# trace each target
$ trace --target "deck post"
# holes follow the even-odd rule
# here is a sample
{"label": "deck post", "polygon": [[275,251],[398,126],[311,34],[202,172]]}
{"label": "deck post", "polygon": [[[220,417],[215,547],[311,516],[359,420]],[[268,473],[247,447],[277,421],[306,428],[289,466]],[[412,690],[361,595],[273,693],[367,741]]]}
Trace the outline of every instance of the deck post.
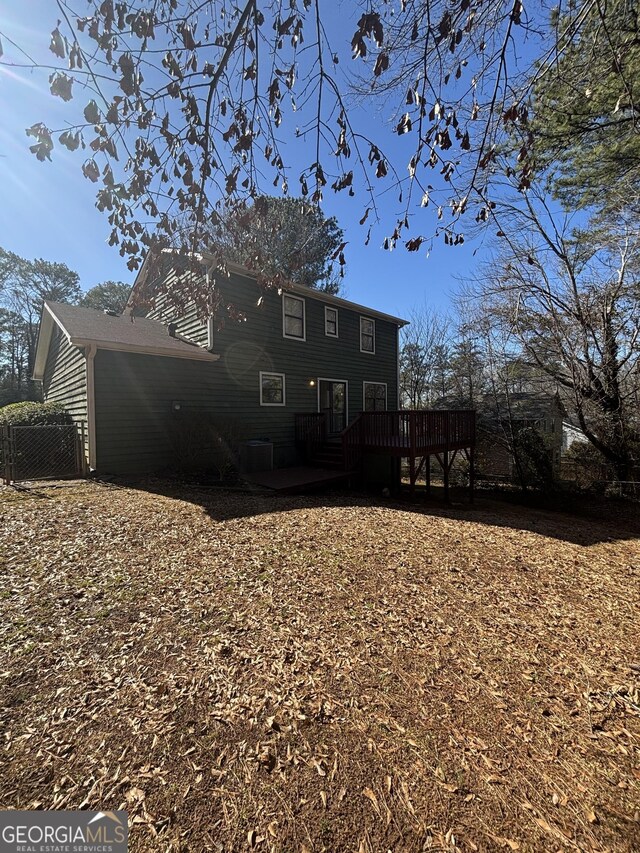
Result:
{"label": "deck post", "polygon": [[410,452],[412,457],[414,457],[416,452],[416,412],[410,412]]}
{"label": "deck post", "polygon": [[474,445],[472,444],[469,451],[469,474],[470,496],[470,501],[473,505],[474,501],[474,489],[475,481],[474,458]]}
{"label": "deck post", "polygon": [[410,459],[410,485],[411,493],[414,494],[415,492],[416,470],[415,461],[415,457],[413,454],[409,457]]}
{"label": "deck post", "polygon": [[450,455],[449,451],[450,443],[450,417],[447,417],[445,423],[445,449],[443,455],[444,467],[443,465],[444,475],[444,483],[445,501],[449,502],[449,484],[450,460]]}
{"label": "deck post", "polygon": [[401,490],[402,484],[402,457],[395,457],[393,460],[393,465],[394,489],[397,494],[399,494]]}
{"label": "deck post", "polygon": [[425,482],[425,491],[426,495],[431,495],[431,485],[430,462],[430,455],[427,455],[426,459]]}
{"label": "deck post", "polygon": [[450,468],[449,459],[449,452],[447,449],[443,454],[443,473],[444,487],[445,501],[449,503],[449,472]]}

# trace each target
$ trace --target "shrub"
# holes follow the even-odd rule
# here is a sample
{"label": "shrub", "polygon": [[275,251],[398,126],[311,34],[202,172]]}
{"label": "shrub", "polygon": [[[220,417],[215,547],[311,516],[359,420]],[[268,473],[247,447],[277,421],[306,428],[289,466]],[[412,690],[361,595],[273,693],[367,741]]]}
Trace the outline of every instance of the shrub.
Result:
{"label": "shrub", "polygon": [[[614,495],[627,494],[633,496],[638,495],[640,479],[640,468],[632,467],[629,473],[628,486],[620,485],[614,466],[589,442],[574,442],[569,449],[566,456],[567,462],[571,464],[575,472],[576,483],[583,488],[588,488],[596,492],[609,493]],[[636,458],[640,457],[640,451],[635,451]]]}
{"label": "shrub", "polygon": [[449,478],[449,482],[451,486],[465,487],[469,485],[470,467],[469,461],[459,452],[451,468]]}
{"label": "shrub", "polygon": [[65,410],[63,405],[58,403],[43,403],[28,401],[10,404],[0,409],[0,425],[26,426],[31,425],[51,425],[72,424],[72,418]]}
{"label": "shrub", "polygon": [[530,488],[544,492],[552,491],[554,484],[554,477],[551,453],[543,435],[535,427],[527,426],[518,430],[514,435],[513,450],[517,463],[516,468],[522,489]]}

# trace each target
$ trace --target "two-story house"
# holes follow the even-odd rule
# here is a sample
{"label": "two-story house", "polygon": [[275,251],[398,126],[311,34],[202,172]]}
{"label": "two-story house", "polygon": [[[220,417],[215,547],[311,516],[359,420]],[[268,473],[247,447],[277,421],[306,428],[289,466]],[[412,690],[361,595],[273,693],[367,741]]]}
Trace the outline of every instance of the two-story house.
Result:
{"label": "two-story house", "polygon": [[[214,290],[221,309],[218,316],[201,317],[189,300],[178,313],[159,295],[147,317],[137,317],[134,310],[118,316],[74,306],[45,303],[41,324],[34,377],[42,381],[44,399],[62,402],[75,419],[86,423],[88,465],[94,470],[119,474],[152,472],[172,466],[172,429],[176,419],[205,414],[225,422],[238,445],[252,439],[264,439],[273,444],[273,466],[286,467],[302,461],[296,438],[296,414],[304,413],[322,414],[327,435],[338,435],[360,412],[398,409],[398,363],[399,331],[406,321],[328,294],[293,285],[282,291],[262,288],[251,272],[230,263],[223,272],[213,257],[199,256],[202,278]],[[137,276],[131,296],[143,288],[146,295],[184,284],[180,256],[165,256],[162,264],[154,264],[150,255]],[[232,319],[225,307],[233,305]]]}

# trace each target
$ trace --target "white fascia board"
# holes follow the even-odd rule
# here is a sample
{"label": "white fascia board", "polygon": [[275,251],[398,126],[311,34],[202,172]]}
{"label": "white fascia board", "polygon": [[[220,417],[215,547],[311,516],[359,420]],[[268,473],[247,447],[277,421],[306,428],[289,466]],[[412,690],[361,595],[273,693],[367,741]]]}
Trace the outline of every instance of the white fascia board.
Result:
{"label": "white fascia board", "polygon": [[71,337],[59,319],[46,303],[44,305],[39,327],[34,364],[33,379],[38,381],[42,381],[44,374],[48,352],[54,325],[58,326],[69,343],[71,343]]}
{"label": "white fascia board", "polygon": [[307,295],[311,298],[328,304],[337,308],[341,307],[376,319],[384,320],[400,327],[408,325],[409,321],[372,309],[371,307],[352,302],[339,297],[299,285],[291,284],[290,289],[295,293],[299,293]]}

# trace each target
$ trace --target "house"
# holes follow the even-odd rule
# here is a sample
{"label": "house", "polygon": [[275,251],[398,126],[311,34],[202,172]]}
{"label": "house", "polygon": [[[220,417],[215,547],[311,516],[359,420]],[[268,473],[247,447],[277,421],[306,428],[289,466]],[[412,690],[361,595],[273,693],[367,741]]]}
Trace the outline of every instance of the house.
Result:
{"label": "house", "polygon": [[586,444],[589,440],[581,428],[576,424],[565,418],[562,423],[562,446],[561,450],[562,456],[566,456],[573,444]]}
{"label": "house", "polygon": [[559,477],[563,437],[563,423],[566,418],[566,412],[557,394],[546,394],[539,392],[518,392],[505,397],[488,396],[483,406],[484,411],[494,411],[495,415],[483,417],[478,426],[477,458],[478,470],[485,475],[509,480],[517,478],[517,471],[511,444],[513,435],[527,427],[534,427],[544,440],[551,462],[554,475]]}
{"label": "house", "polygon": [[[86,422],[86,453],[90,469],[117,474],[148,473],[173,466],[175,426],[206,415],[225,424],[225,439],[237,446],[258,438],[273,445],[273,466],[286,468],[301,461],[300,435],[296,435],[296,413],[320,416],[327,436],[338,435],[363,411],[378,412],[398,408],[398,337],[404,320],[334,296],[293,285],[282,291],[262,288],[252,272],[229,263],[223,272],[213,257],[199,256],[199,273],[213,289],[220,305],[233,305],[241,320],[221,315],[201,318],[188,299],[182,312],[171,311],[161,297],[147,317],[137,317],[132,309],[119,316],[70,305],[44,303],[33,377],[42,382],[44,399],[62,402],[75,420]],[[151,252],[138,275],[131,294],[152,293],[166,285],[184,288],[186,272],[180,256],[174,253],[155,263]]]}

